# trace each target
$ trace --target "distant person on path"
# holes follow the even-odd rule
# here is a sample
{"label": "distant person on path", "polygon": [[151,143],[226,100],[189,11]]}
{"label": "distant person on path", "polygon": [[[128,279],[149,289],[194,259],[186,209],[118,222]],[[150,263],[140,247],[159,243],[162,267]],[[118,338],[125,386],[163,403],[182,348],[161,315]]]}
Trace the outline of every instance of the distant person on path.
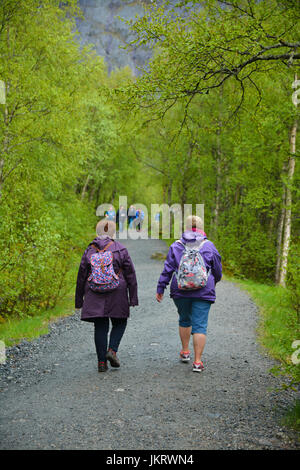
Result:
{"label": "distant person on path", "polygon": [[160,214],[158,211],[155,215],[154,222],[155,220],[155,224],[157,228],[158,231],[160,227]]}
{"label": "distant person on path", "polygon": [[144,219],[144,213],[139,207],[136,212],[136,217],[134,223],[137,230],[139,232],[141,231]]}
{"label": "distant person on path", "polygon": [[138,227],[137,225],[138,231],[139,231],[143,230],[142,229],[145,216],[144,211],[141,209],[139,209],[138,212]]}
{"label": "distant person on path", "polygon": [[[78,272],[75,299],[75,309],[81,309],[81,320],[90,322],[94,322],[94,338],[98,362],[98,372],[105,372],[108,368],[107,361],[114,368],[120,367],[120,362],[116,354],[127,325],[127,319],[130,314],[130,307],[138,306],[137,283],[134,265],[127,250],[119,241],[115,241],[116,226],[114,222],[103,219],[98,223],[96,228],[97,236],[88,246],[82,257]],[[97,253],[104,254],[103,259],[110,260],[112,255],[112,266],[120,284],[113,290],[105,292],[94,292],[95,285],[91,281],[91,274],[92,270],[91,261],[91,256]],[[97,274],[106,273],[104,260]],[[109,325],[111,320],[112,327],[108,341]],[[95,271],[95,255],[92,260]]]}
{"label": "distant person on path", "polygon": [[133,221],[135,220],[136,216],[136,209],[132,204],[129,208],[128,213],[128,218],[129,228],[132,228],[133,226]]}
{"label": "distant person on path", "polygon": [[118,213],[119,230],[121,232],[123,232],[124,228],[124,224],[126,220],[127,216],[127,213],[124,207],[125,206],[121,206],[119,210],[118,211],[119,215]]}
{"label": "distant person on path", "polygon": [[116,219],[116,214],[114,209],[113,206],[110,206],[109,210],[107,212],[106,217],[109,219],[107,220],[115,221]]}
{"label": "distant person on path", "polygon": [[[180,352],[180,358],[182,362],[189,362],[191,357],[189,348],[190,336],[193,335],[193,344],[194,354],[193,371],[200,372],[205,369],[202,360],[202,355],[206,342],[207,328],[209,311],[212,303],[214,303],[216,298],[215,287],[216,283],[220,281],[222,276],[222,270],[221,257],[214,244],[208,240],[206,235],[202,229],[203,224],[201,218],[194,216],[188,216],[186,223],[187,229],[182,235],[180,241],[176,241],[170,246],[163,270],[158,281],[156,297],[158,303],[162,301],[165,289],[172,279],[170,290],[170,296],[176,305],[179,316],[179,334],[183,348]],[[185,250],[185,246],[189,248],[195,248],[200,252],[207,270],[208,277],[206,287],[201,287],[196,290],[179,290],[176,274],[177,273],[181,258]]]}
{"label": "distant person on path", "polygon": [[136,228],[138,232],[139,230],[139,221],[140,211],[138,208],[136,211],[135,218],[133,223],[135,230]]}

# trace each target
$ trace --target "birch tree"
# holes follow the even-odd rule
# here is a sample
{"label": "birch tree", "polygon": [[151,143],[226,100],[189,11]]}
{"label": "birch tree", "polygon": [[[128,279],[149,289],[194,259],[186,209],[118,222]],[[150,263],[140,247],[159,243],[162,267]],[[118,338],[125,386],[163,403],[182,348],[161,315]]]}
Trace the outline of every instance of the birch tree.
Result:
{"label": "birch tree", "polygon": [[[295,0],[286,1],[276,0],[207,0],[202,2],[194,1],[182,1],[170,11],[163,6],[154,5],[146,7],[144,16],[131,23],[131,29],[137,35],[133,42],[135,46],[146,44],[153,47],[154,55],[141,75],[131,87],[122,90],[129,98],[127,102],[130,109],[142,109],[146,120],[164,119],[172,107],[179,103],[183,108],[181,129],[187,124],[191,107],[207,95],[215,94],[221,88],[232,82],[236,84],[235,91],[231,101],[231,119],[235,119],[245,106],[247,93],[256,97],[256,108],[260,108],[263,93],[261,76],[269,77],[271,72],[288,76],[296,70],[300,63],[300,14],[299,3]],[[281,177],[286,180],[284,201],[285,205],[282,232],[279,236],[280,282],[284,286],[291,235],[291,220],[293,181],[295,170],[295,139],[297,127],[295,119],[290,134],[290,155],[286,164],[287,174]],[[215,202],[214,212],[215,226],[218,220],[220,183],[216,185],[217,195]],[[240,199],[240,185],[236,189],[236,200]],[[221,149],[217,145],[217,161]],[[221,136],[216,132],[216,143]],[[181,15],[184,8],[186,15]]]}
{"label": "birch tree", "polygon": [[[285,192],[285,207],[283,221],[283,242],[281,258],[281,265],[279,279],[279,284],[285,288],[286,284],[287,266],[291,235],[291,227],[292,223],[291,219],[292,209],[292,189],[294,177],[296,160],[296,141],[298,125],[298,117],[296,114],[290,133],[290,154],[287,165],[287,180]],[[297,110],[298,100],[298,89],[293,94],[293,103]],[[293,83],[294,88],[300,87],[300,81],[297,80],[297,74],[295,74],[295,79]]]}

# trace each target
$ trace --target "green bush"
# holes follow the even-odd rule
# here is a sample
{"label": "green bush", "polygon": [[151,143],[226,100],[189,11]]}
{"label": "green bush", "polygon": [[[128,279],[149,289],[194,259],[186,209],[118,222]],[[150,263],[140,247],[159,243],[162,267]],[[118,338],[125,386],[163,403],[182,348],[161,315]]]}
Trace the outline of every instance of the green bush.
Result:
{"label": "green bush", "polygon": [[298,243],[293,243],[290,248],[287,278],[286,286],[289,293],[290,300],[292,308],[296,312],[299,325],[300,323],[300,258],[299,260],[300,244]]}
{"label": "green bush", "polygon": [[0,266],[0,314],[3,319],[12,316],[32,316],[41,310],[54,307],[60,297],[64,295],[69,286],[68,273],[73,267],[74,251],[82,252],[88,239],[88,234],[95,228],[95,221],[90,207],[77,201],[74,194],[72,204],[65,204],[60,211],[55,206],[55,210],[44,207],[46,213],[37,218],[30,217],[30,221],[17,215],[9,214],[9,207],[6,206],[0,229],[0,249],[1,253]]}

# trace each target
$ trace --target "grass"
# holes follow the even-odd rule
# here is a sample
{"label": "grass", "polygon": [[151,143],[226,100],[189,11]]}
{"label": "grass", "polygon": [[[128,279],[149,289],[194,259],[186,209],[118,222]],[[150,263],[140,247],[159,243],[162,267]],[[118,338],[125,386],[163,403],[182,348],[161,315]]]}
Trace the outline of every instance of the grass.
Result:
{"label": "grass", "polygon": [[62,294],[55,307],[48,309],[41,310],[40,313],[32,316],[14,317],[8,317],[0,322],[0,340],[4,342],[6,347],[12,346],[18,344],[24,340],[30,341],[49,332],[49,324],[60,318],[72,315],[75,309],[74,305],[75,301],[75,287],[78,269],[83,249],[76,248],[71,261],[72,267],[66,276],[64,291]]}
{"label": "grass", "polygon": [[164,261],[166,258],[166,254],[160,252],[156,252],[151,255],[151,259],[162,260]]}
{"label": "grass", "polygon": [[[285,289],[279,286],[267,285],[248,280],[241,280],[224,275],[224,279],[230,281],[237,283],[242,289],[246,290],[259,309],[259,320],[257,330],[257,336],[259,344],[266,349],[270,356],[279,361],[279,365],[270,370],[276,375],[282,374],[289,382],[283,386],[287,388],[291,388],[296,391],[299,386],[300,380],[300,364],[294,364],[292,361],[292,354],[296,351],[291,347],[294,341],[300,339],[300,330],[296,311],[294,310],[290,300],[289,292]],[[300,401],[296,400],[295,404],[288,412],[283,421],[283,424],[298,432],[300,431]]]}
{"label": "grass", "polygon": [[299,327],[296,312],[293,311],[287,290],[282,287],[258,283],[250,280],[241,280],[225,276],[225,279],[237,283],[240,287],[248,292],[253,300],[259,308],[260,312],[260,318],[257,332],[259,341],[271,354],[274,358],[287,363],[291,363],[291,357],[293,353],[292,344],[294,340],[298,339],[299,335]]}
{"label": "grass", "polygon": [[283,425],[284,425],[299,432],[300,430],[300,400],[296,400],[295,406],[291,408],[283,419]]}
{"label": "grass", "polygon": [[24,340],[30,341],[49,332],[49,323],[63,317],[71,315],[74,311],[74,294],[75,288],[71,291],[52,309],[41,311],[40,314],[32,317],[19,318],[19,317],[7,319],[5,322],[0,324],[0,339],[5,342],[6,347],[18,344]]}

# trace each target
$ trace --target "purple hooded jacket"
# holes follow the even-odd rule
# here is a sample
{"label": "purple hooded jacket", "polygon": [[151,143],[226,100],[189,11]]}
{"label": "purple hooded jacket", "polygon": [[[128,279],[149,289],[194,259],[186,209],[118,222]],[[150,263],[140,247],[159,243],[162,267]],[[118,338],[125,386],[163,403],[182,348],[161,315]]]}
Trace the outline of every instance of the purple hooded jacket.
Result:
{"label": "purple hooded jacket", "polygon": [[[207,301],[214,302],[216,298],[215,289],[215,284],[221,280],[222,274],[222,270],[221,257],[213,243],[209,241],[204,233],[188,230],[182,234],[181,243],[177,241],[171,245],[164,265],[164,268],[160,276],[157,287],[157,293],[162,294],[171,280],[170,297],[175,298],[184,298],[182,297],[196,298]],[[204,239],[208,240],[200,247],[200,253],[202,256],[208,271],[211,270],[206,286],[200,289],[191,291],[183,291],[178,289],[176,275],[179,264],[184,248],[183,243],[194,247],[199,246]]]}
{"label": "purple hooded jacket", "polygon": [[128,318],[130,313],[129,306],[138,306],[137,283],[135,271],[133,264],[127,249],[120,242],[116,241],[111,245],[107,249],[113,253],[113,266],[116,273],[121,269],[119,276],[120,283],[117,289],[113,291],[104,293],[97,293],[91,290],[88,284],[87,279],[91,271],[90,258],[93,253],[96,253],[96,249],[92,245],[96,245],[101,251],[111,240],[107,237],[103,239],[98,237],[89,244],[82,257],[78,272],[75,299],[75,308],[79,309],[82,308],[81,315],[81,320],[88,321],[93,321],[98,317]]}

